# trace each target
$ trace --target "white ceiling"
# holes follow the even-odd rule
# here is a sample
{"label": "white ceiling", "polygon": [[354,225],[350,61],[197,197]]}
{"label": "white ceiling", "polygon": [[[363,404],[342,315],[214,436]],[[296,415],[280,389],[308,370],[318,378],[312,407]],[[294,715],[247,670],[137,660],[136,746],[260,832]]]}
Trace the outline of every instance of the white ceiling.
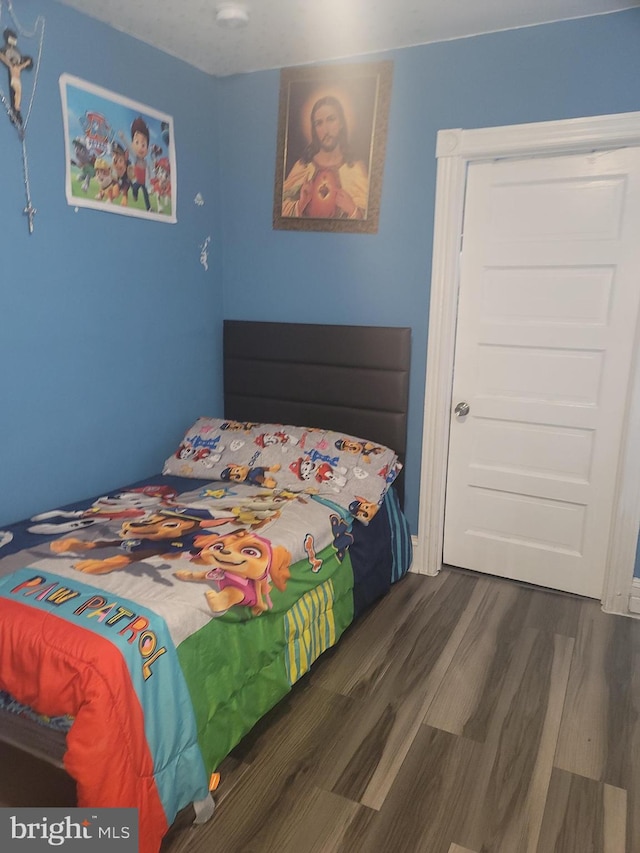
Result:
{"label": "white ceiling", "polygon": [[215,21],[217,7],[229,4],[229,0],[57,0],[215,76],[300,65],[373,53],[388,49],[453,39],[478,34],[606,13],[640,5],[640,0],[240,0],[232,4],[245,9],[249,16],[249,25],[238,29],[221,29]]}

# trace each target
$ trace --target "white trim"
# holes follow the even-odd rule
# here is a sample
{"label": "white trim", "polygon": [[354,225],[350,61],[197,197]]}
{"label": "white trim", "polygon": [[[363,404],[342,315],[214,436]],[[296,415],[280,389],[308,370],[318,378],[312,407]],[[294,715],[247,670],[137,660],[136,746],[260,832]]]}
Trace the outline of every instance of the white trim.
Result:
{"label": "white trim", "polygon": [[[444,157],[438,161],[435,207],[434,240],[429,321],[423,437],[417,554],[420,573],[435,575],[440,571],[443,546],[444,503],[447,469],[447,450],[457,308],[458,259],[463,215],[467,162],[461,157]],[[462,131],[447,131],[447,139],[454,148]],[[438,144],[442,141],[439,133]]]}
{"label": "white trim", "polygon": [[640,431],[640,370],[638,366],[640,347],[638,337],[640,329],[636,329],[635,358],[629,383],[628,405],[618,466],[618,483],[613,512],[609,548],[602,600],[603,610],[612,613],[640,612],[632,610],[632,599],[635,587],[640,587],[640,580],[633,577],[637,545],[640,514],[640,468],[638,442]]}
{"label": "white trim", "polygon": [[[438,132],[436,152],[438,158],[424,415],[418,540],[416,552],[419,573],[436,575],[442,566],[446,478],[459,274],[459,258],[467,172],[470,162],[497,158],[543,156],[634,146],[640,146],[640,112],[472,130],[451,129]],[[603,608],[610,612],[628,614],[640,517],[640,443],[636,440],[640,427],[640,370],[634,370],[630,392],[630,401],[620,455],[618,485],[612,519],[612,530],[602,598]]]}

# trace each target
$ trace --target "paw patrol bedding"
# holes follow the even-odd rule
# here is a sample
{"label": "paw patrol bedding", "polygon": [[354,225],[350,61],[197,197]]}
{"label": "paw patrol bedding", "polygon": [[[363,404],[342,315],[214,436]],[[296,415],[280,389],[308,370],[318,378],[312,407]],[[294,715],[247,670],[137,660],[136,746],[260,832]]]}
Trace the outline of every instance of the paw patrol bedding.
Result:
{"label": "paw patrol bedding", "polygon": [[187,431],[175,453],[165,461],[163,473],[191,477],[199,477],[224,482],[246,482],[268,488],[327,495],[365,525],[375,515],[389,486],[397,477],[402,467],[395,452],[387,447],[343,432],[290,425],[246,422],[202,417]]}
{"label": "paw patrol bedding", "polygon": [[365,527],[330,494],[314,494],[247,484],[159,475],[110,495],[40,515],[0,532],[0,690],[14,703],[51,718],[74,720],[68,731],[65,767],[77,782],[79,805],[138,807],[143,853],[155,853],[179,808],[207,797],[209,776],[238,741],[295,683],[323,651],[336,643],[353,618],[406,572],[411,560],[410,531],[393,492],[387,492],[373,521]]}

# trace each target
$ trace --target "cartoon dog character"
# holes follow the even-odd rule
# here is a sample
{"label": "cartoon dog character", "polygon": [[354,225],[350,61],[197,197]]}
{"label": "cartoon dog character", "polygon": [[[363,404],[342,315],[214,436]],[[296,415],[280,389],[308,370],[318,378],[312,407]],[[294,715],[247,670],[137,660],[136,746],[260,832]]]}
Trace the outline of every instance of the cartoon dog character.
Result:
{"label": "cartoon dog character", "polygon": [[117,184],[120,196],[120,204],[123,206],[128,206],[128,193],[131,183],[131,176],[132,168],[129,163],[128,151],[118,142],[114,141],[111,146],[112,158],[112,167],[114,179]]}
{"label": "cartoon dog character", "polygon": [[269,488],[276,488],[277,484],[276,480],[269,476],[270,473],[274,473],[280,470],[281,465],[277,464],[269,467],[261,467],[257,466],[252,468],[245,465],[231,465],[223,469],[220,475],[221,480],[226,481],[232,481],[237,483],[246,482],[253,486]]}
{"label": "cartoon dog character", "polygon": [[273,606],[269,593],[272,584],[283,592],[290,574],[291,553],[282,546],[272,546],[271,542],[251,531],[239,529],[223,535],[212,534],[196,536],[195,545],[202,550],[191,560],[211,568],[196,572],[181,570],[173,573],[181,581],[214,582],[218,589],[209,589],[205,594],[208,605],[214,615],[219,616],[235,606],[248,606],[256,617]]}
{"label": "cartoon dog character", "polygon": [[156,511],[164,505],[170,505],[178,494],[175,490],[167,486],[144,486],[121,492],[111,496],[101,496],[88,509],[67,511],[58,509],[38,514],[32,517],[30,521],[37,522],[28,528],[28,532],[43,535],[61,534],[68,533],[103,522],[143,517],[152,511]]}
{"label": "cartoon dog character", "polygon": [[370,455],[378,455],[384,452],[385,448],[374,444],[370,442],[362,442],[351,439],[342,438],[335,441],[335,447],[340,451],[349,453],[355,455],[361,455],[366,463],[370,463]]}
{"label": "cartoon dog character", "polygon": [[337,491],[345,485],[347,469],[340,466],[332,467],[329,463],[325,462],[315,463],[309,456],[300,457],[294,462],[290,464],[289,469],[302,481],[307,481],[313,478],[320,484],[328,483],[332,484],[335,491]]}
{"label": "cartoon dog character", "polygon": [[260,447],[263,448],[280,444],[284,452],[286,445],[297,445],[299,440],[298,438],[283,431],[278,431],[271,433],[263,433],[259,435],[254,439],[254,443]]}
{"label": "cartoon dog character", "polygon": [[79,138],[73,139],[74,157],[71,161],[78,167],[79,171],[77,177],[77,181],[81,183],[81,188],[83,192],[87,193],[90,185],[90,181],[94,176],[95,170],[94,164],[96,159],[95,155],[91,153],[83,140]]}
{"label": "cartoon dog character", "polygon": [[120,192],[118,184],[114,179],[111,165],[103,158],[100,157],[96,159],[94,166],[95,170],[95,178],[100,188],[96,196],[96,200],[104,200],[109,203],[119,196]]}
{"label": "cartoon dog character", "polygon": [[231,508],[232,513],[238,524],[257,530],[280,516],[282,507],[291,501],[298,500],[304,503],[307,502],[295,493],[283,490],[279,492],[268,492],[249,496],[238,505]]}
{"label": "cartoon dog character", "polygon": [[357,495],[355,500],[349,504],[349,510],[354,517],[367,524],[379,510],[379,505]]}
{"label": "cartoon dog character", "polygon": [[250,432],[255,427],[260,425],[256,422],[245,422],[229,420],[221,423],[219,428],[222,430],[226,430],[246,432]]}
{"label": "cartoon dog character", "polygon": [[156,196],[157,211],[160,212],[164,210],[165,204],[170,204],[171,193],[170,163],[167,157],[162,157],[154,162],[154,174],[151,180],[151,184]]}
{"label": "cartoon dog character", "polygon": [[333,546],[336,551],[337,559],[342,563],[348,549],[354,543],[354,538],[351,532],[351,523],[346,520],[337,514],[331,514],[330,520],[333,538]]}
{"label": "cartoon dog character", "polygon": [[[221,452],[214,453],[209,447],[203,446],[197,447],[185,441],[178,448],[175,455],[179,460],[191,460],[195,462],[203,462],[205,467],[210,468],[221,459]],[[219,451],[225,450],[223,445],[218,448]]]}
{"label": "cartoon dog character", "polygon": [[76,570],[90,574],[104,574],[123,569],[135,562],[140,562],[153,557],[160,556],[164,559],[173,559],[185,553],[195,552],[195,539],[203,527],[212,527],[228,523],[228,518],[214,519],[207,511],[177,507],[173,509],[162,510],[142,519],[126,520],[121,527],[118,540],[89,541],[72,538],[58,539],[50,543],[51,550],[56,554],[118,547],[123,553],[104,559],[86,559],[74,564]]}

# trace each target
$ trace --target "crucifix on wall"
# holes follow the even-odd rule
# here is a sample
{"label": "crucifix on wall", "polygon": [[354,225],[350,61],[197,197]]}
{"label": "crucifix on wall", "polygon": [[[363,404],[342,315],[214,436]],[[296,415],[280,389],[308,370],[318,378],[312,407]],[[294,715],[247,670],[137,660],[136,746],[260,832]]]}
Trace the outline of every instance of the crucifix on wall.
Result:
{"label": "crucifix on wall", "polygon": [[21,78],[22,71],[33,67],[33,59],[28,56],[22,56],[17,47],[17,34],[13,29],[6,28],[3,34],[5,42],[0,51],[0,61],[8,68],[9,76],[11,115],[11,119],[17,126],[22,127],[23,122],[21,112],[22,87]]}

